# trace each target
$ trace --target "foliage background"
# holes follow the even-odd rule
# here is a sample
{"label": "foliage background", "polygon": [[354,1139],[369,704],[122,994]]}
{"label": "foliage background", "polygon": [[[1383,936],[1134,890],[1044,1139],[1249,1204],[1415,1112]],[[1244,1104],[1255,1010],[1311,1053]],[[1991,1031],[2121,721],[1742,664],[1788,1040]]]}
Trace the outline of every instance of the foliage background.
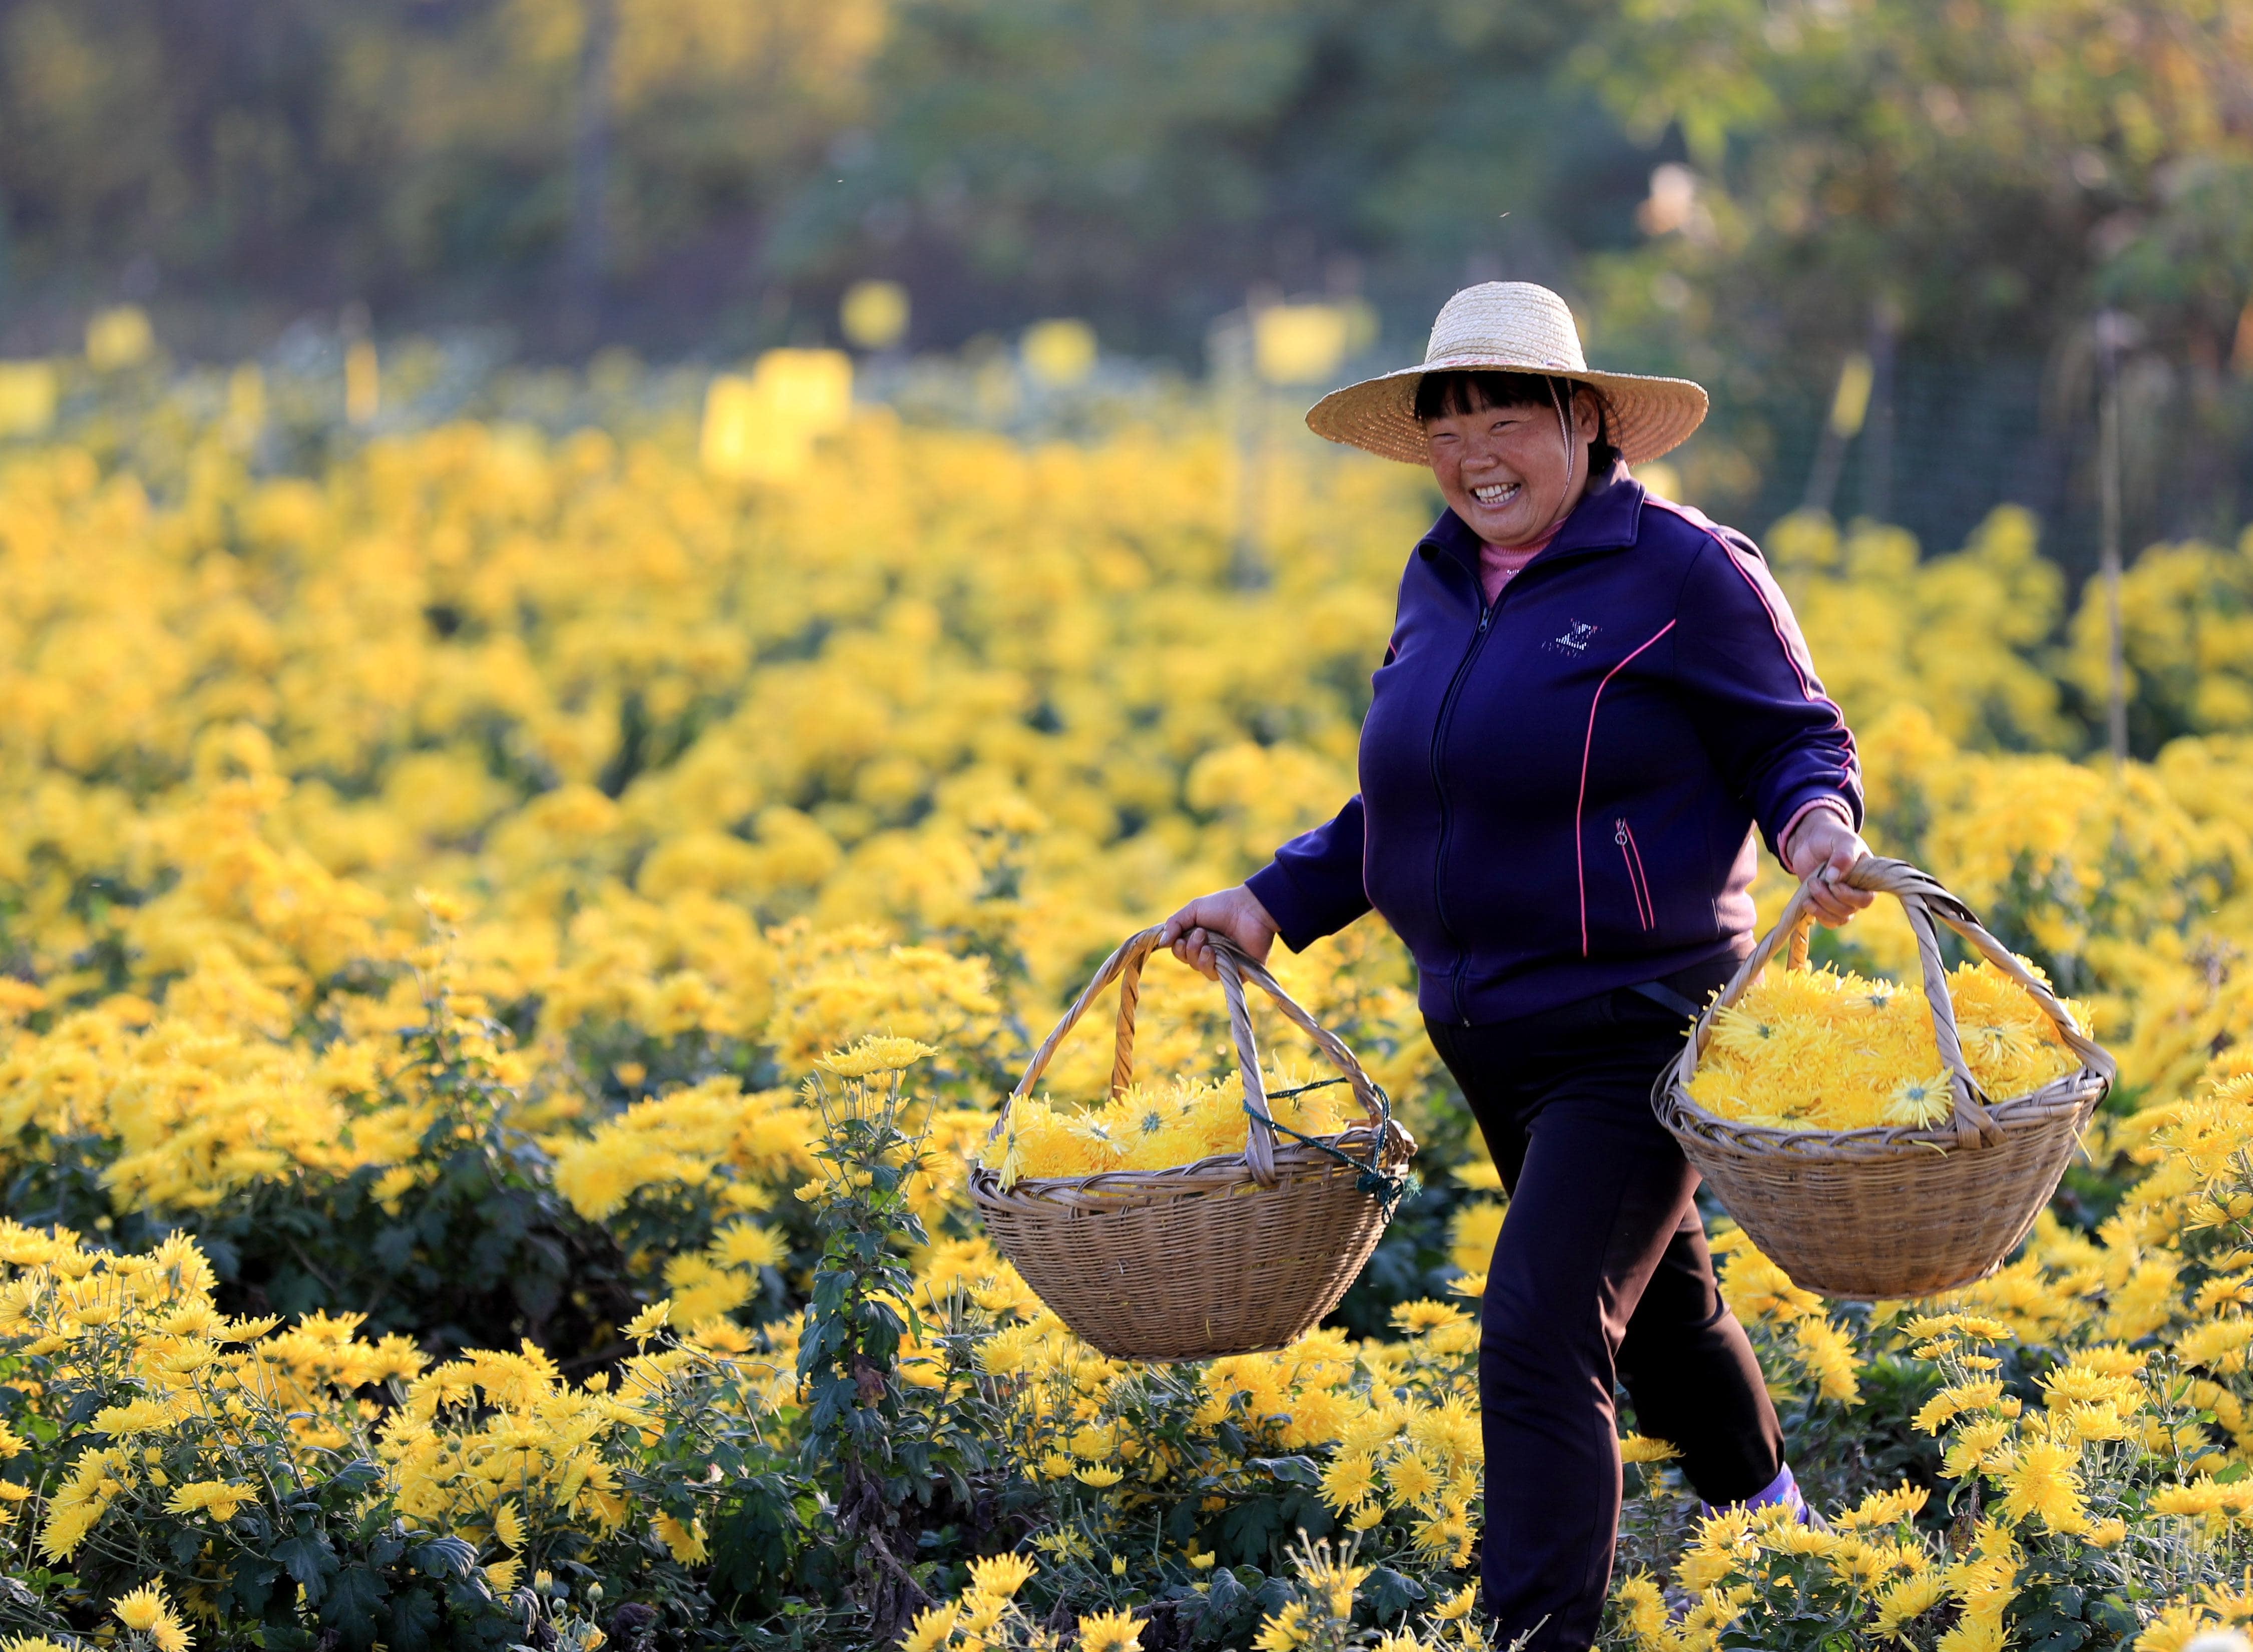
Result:
{"label": "foliage background", "polygon": [[207,360],[268,353],[289,323],[311,350],[345,305],[365,305],[380,335],[471,330],[501,354],[579,359],[604,344],[717,361],[776,343],[835,341],[838,295],[856,278],[895,277],[912,290],[912,350],[1007,340],[1039,316],[1083,316],[1123,356],[1202,367],[1209,324],[1253,295],[1365,295],[1384,323],[1371,359],[1413,352],[1440,300],[1467,280],[1525,276],[1566,290],[1604,356],[1630,368],[1687,372],[1718,391],[1718,418],[1682,461],[1695,497],[1758,532],[1803,498],[1841,358],[1870,349],[1880,375],[1870,435],[1846,454],[1837,503],[1949,546],[2003,500],[2034,507],[2076,575],[2094,561],[2092,318],[2107,303],[2134,316],[2127,543],[2232,531],[2243,516],[2253,261],[2253,25],[2241,0],[1411,0],[1378,10],[1328,0],[4,0],[0,24],[0,351],[70,350],[90,309],[124,299],[154,305],[163,338]]}

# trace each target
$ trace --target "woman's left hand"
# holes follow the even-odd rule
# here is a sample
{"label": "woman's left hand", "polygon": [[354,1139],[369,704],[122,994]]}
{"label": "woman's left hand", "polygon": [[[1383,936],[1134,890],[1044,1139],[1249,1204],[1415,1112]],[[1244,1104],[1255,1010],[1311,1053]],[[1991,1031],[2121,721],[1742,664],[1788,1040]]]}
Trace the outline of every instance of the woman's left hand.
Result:
{"label": "woman's left hand", "polygon": [[1846,884],[1845,875],[1871,851],[1858,833],[1839,815],[1826,806],[1810,809],[1796,826],[1784,844],[1782,860],[1786,869],[1803,880],[1814,875],[1809,889],[1810,904],[1817,917],[1829,927],[1840,927],[1873,902],[1872,894]]}

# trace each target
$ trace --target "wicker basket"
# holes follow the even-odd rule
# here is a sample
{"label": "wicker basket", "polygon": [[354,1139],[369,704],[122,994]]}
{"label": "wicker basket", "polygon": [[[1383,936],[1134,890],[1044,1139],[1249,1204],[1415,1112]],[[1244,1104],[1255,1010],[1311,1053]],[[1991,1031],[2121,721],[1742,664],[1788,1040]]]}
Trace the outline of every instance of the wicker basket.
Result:
{"label": "wicker basket", "polygon": [[[1796,1132],[1724,1120],[1699,1108],[1688,1091],[1719,1008],[1733,1005],[1787,940],[1789,967],[1806,968],[1808,886],[1796,891],[1778,921],[1698,1020],[1679,1060],[1661,1074],[1653,1092],[1658,1115],[1721,1202],[1760,1248],[1803,1288],[1837,1297],[1866,1300],[1916,1298],[1964,1286],[1994,1272],[2021,1240],[2055,1188],[2089,1119],[2117,1074],[2112,1056],[2086,1035],[2058,999],[1934,879],[1903,861],[1866,856],[1845,877],[1852,887],[1899,898],[1915,934],[1937,1044],[1954,1081],[1951,1119],[1936,1126]],[[1937,919],[2026,988],[2083,1066],[2024,1096],[1992,1102],[1979,1091],[1963,1056],[1934,921]]]}
{"label": "wicker basket", "polygon": [[[1336,1306],[1364,1266],[1385,1227],[1390,1199],[1416,1146],[1348,1048],[1292,1000],[1265,969],[1224,941],[1214,945],[1249,1114],[1245,1152],[1161,1170],[1112,1172],[1075,1178],[1022,1179],[1005,1189],[994,1168],[974,1167],[970,1188],[993,1243],[1073,1333],[1112,1357],[1158,1361],[1189,1360],[1279,1349],[1302,1335]],[[1364,1122],[1319,1144],[1280,1140],[1271,1123],[1242,981],[1259,984],[1288,1019],[1309,1034],[1350,1084],[1368,1115]],[[1120,1094],[1131,1078],[1140,971],[1161,932],[1154,927],[1132,937],[1110,957],[1033,1056],[988,1140],[1001,1138],[1012,1105],[1036,1084],[1063,1039],[1113,979],[1120,985],[1111,1094]]]}

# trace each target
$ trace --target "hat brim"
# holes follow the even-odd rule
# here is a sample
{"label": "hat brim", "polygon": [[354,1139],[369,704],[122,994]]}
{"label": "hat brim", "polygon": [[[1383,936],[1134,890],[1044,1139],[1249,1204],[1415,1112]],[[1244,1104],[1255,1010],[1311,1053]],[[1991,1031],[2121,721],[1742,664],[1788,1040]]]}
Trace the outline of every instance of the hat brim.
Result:
{"label": "hat brim", "polygon": [[1417,383],[1427,373],[1457,371],[1511,372],[1572,380],[1597,388],[1607,403],[1607,436],[1630,465],[1657,458],[1685,442],[1705,419],[1710,403],[1706,391],[1695,382],[1675,378],[1537,366],[1484,355],[1439,359],[1361,381],[1329,394],[1307,412],[1306,423],[1319,436],[1404,463],[1428,465],[1429,457],[1422,426],[1413,413]]}

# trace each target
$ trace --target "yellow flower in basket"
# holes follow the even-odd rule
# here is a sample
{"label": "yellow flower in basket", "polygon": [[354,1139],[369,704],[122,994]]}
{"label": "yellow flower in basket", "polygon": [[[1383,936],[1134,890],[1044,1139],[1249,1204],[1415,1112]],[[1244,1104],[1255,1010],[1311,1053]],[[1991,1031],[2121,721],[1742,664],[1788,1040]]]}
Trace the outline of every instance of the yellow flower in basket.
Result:
{"label": "yellow flower in basket", "polygon": [[[1182,1076],[1147,1084],[1135,1083],[1105,1105],[1084,1107],[1054,1102],[1045,1096],[1028,1097],[1013,1106],[1006,1133],[987,1152],[1005,1188],[1025,1178],[1076,1177],[1117,1170],[1157,1170],[1243,1151],[1246,1119],[1241,1077],[1231,1073],[1218,1081]],[[1263,1074],[1272,1117],[1279,1126],[1307,1136],[1334,1136],[1362,1120],[1363,1110],[1343,1079],[1308,1079],[1284,1073]]]}
{"label": "yellow flower in basket", "polygon": [[[1952,1108],[1951,1088],[1922,987],[1825,970],[1770,970],[1748,988],[1738,1004],[1716,1013],[1711,1045],[1688,1089],[1698,1105],[1717,1117],[1783,1129],[1832,1131],[1887,1126],[1929,1127],[1947,1122]],[[2024,987],[1984,961],[1959,966],[1948,979],[1960,1039],[1972,1076],[1988,1097],[2001,1098],[2024,1094],[2076,1070],[2081,1060]]]}

